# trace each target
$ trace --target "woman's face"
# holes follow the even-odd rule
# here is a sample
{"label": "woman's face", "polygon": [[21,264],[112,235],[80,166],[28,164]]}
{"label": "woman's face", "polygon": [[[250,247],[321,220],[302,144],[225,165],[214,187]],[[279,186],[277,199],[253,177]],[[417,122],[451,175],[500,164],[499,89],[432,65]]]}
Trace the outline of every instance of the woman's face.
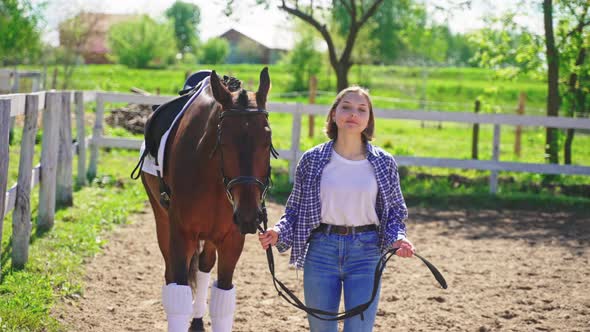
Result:
{"label": "woman's face", "polygon": [[370,111],[368,100],[364,96],[353,92],[345,94],[344,96],[337,106],[332,116],[332,120],[335,121],[338,128],[339,134],[356,134],[360,135],[367,126],[369,121]]}

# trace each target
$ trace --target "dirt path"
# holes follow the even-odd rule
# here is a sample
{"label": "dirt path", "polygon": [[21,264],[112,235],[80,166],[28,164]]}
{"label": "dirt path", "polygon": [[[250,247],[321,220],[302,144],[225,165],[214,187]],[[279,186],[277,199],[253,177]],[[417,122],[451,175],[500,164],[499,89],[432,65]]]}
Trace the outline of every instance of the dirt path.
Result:
{"label": "dirt path", "polygon": [[[565,331],[590,331],[590,245],[590,215],[574,215],[566,213],[540,213],[516,211],[447,211],[410,208],[409,235],[421,254],[437,265],[449,283],[449,290],[440,289],[425,267],[417,259],[407,260],[396,259],[386,270],[375,331]],[[163,262],[156,242],[154,221],[150,211],[134,216],[130,225],[123,226],[112,233],[103,253],[95,257],[87,266],[84,296],[78,300],[65,300],[55,311],[54,315],[68,326],[70,331],[164,331],[166,326],[160,296],[163,279]],[[249,236],[235,275],[238,297],[234,331],[304,331],[308,328],[305,315],[290,306],[276,295],[267,269],[266,258],[254,236]],[[289,287],[301,290],[303,274],[287,267],[288,255],[278,255],[277,274]],[[283,207],[275,204],[269,204],[269,220],[277,220]]]}

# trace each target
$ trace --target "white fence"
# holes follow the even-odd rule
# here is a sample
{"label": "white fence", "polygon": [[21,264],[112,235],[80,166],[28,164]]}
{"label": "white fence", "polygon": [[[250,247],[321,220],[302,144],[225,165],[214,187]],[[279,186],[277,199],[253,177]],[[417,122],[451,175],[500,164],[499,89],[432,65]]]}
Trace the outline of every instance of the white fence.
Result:
{"label": "white fence", "polygon": [[[497,175],[499,171],[509,171],[554,174],[567,174],[590,175],[590,166],[563,165],[511,162],[499,161],[500,131],[502,125],[515,126],[536,126],[558,128],[590,129],[590,119],[579,119],[559,117],[550,117],[448,112],[380,109],[374,109],[377,118],[419,120],[428,121],[489,124],[494,125],[492,160],[481,160],[396,156],[398,164],[404,166],[423,166],[468,169],[487,170],[491,171],[490,182],[490,191],[495,194],[498,182]],[[112,93],[96,93],[97,108],[89,173],[95,175],[98,156],[98,147],[116,147],[138,149],[141,145],[141,140],[106,137],[102,135],[103,122],[105,103],[124,102],[147,104],[158,104],[169,100],[170,96],[142,96],[130,94]],[[326,115],[326,105],[312,105],[281,103],[268,103],[268,109],[274,113],[289,113],[293,115],[291,139],[291,148],[287,150],[279,150],[280,158],[290,161],[290,177],[292,178],[296,164],[303,152],[299,147],[302,118],[303,114]]]}

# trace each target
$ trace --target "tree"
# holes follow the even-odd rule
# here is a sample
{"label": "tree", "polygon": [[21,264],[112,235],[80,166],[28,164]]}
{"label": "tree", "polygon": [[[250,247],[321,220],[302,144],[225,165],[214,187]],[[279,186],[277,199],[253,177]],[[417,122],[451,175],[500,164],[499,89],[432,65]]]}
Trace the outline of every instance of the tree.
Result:
{"label": "tree", "polygon": [[[555,36],[553,26],[553,7],[552,0],[544,0],[543,3],[545,42],[546,49],[547,67],[548,98],[547,99],[547,116],[558,116],[559,108],[559,54],[555,42]],[[546,156],[550,163],[558,163],[558,149],[557,132],[556,128],[546,127],[546,141],[545,148]]]}
{"label": "tree", "polygon": [[401,1],[385,1],[377,12],[374,17],[375,24],[372,30],[372,34],[378,41],[378,51],[379,57],[382,63],[392,64],[400,57],[406,46],[403,41],[400,33],[411,24],[406,24],[412,21],[415,16],[413,10],[411,0],[403,0]]}
{"label": "tree", "polygon": [[57,51],[59,60],[63,66],[64,78],[62,89],[67,89],[77,65],[82,62],[81,58],[88,40],[91,36],[100,20],[100,16],[90,13],[79,12],[77,15],[61,23],[59,27],[60,33],[60,46]]}
{"label": "tree", "polygon": [[[561,90],[562,100],[566,115],[570,117],[583,116],[589,112],[587,105],[590,94],[590,62],[587,55],[590,44],[590,2],[582,0],[571,0],[556,2],[558,24],[556,34],[561,43],[557,46],[560,52],[559,70],[569,76],[562,78],[563,85]],[[571,164],[572,160],[571,149],[574,137],[575,130],[570,128],[566,132],[566,138],[564,144],[564,164]]]}
{"label": "tree", "polygon": [[[534,75],[539,72],[539,79],[546,75],[543,67],[545,63],[544,59],[539,55],[543,53],[544,45],[544,38],[540,35],[536,34],[525,27],[521,26],[514,22],[514,13],[509,13],[497,18],[491,18],[487,20],[488,27],[484,28],[472,33],[468,35],[469,41],[478,47],[472,60],[479,66],[497,70],[500,76],[513,78],[519,75],[528,74]],[[492,26],[499,26],[496,28]]]}
{"label": "tree", "polygon": [[[297,18],[310,25],[319,32],[326,43],[328,50],[329,61],[335,72],[337,77],[337,92],[348,86],[348,74],[352,64],[351,57],[360,30],[366,23],[377,11],[385,0],[373,0],[369,1],[361,0],[334,0],[328,2],[324,1],[319,4],[310,1],[308,5],[302,4],[297,0],[283,0],[279,1],[263,0],[255,0],[259,4],[263,4],[268,7],[271,2],[277,5],[279,9]],[[345,44],[343,49],[339,52],[334,42],[334,38],[328,26],[332,11],[337,6],[344,8],[344,15],[340,18],[350,22]],[[227,0],[227,5],[226,14],[231,15],[234,0]]]}
{"label": "tree", "polygon": [[[508,13],[499,20],[494,20],[493,23],[503,22],[499,29],[487,28],[474,35],[477,43],[481,46],[476,57],[480,64],[488,67],[508,69],[515,76],[524,73],[536,73],[544,75],[548,83],[547,116],[559,116],[559,110],[565,107],[565,114],[572,117],[577,113],[587,112],[586,101],[588,97],[588,79],[590,71],[586,55],[590,37],[590,22],[589,11],[590,3],[586,0],[547,0],[543,0],[542,7],[538,1],[531,3],[535,7],[542,8],[544,27],[544,34],[536,34],[517,24],[514,19],[516,13]],[[559,133],[555,128],[546,128],[545,157],[551,163],[558,163]],[[571,163],[571,146],[575,132],[568,129],[564,147],[564,163]],[[521,1],[519,7],[525,14],[528,9],[525,1]]]}
{"label": "tree", "polygon": [[145,15],[138,19],[119,23],[112,26],[109,31],[108,38],[112,54],[110,55],[120,63],[132,68],[160,67],[172,62],[176,52],[176,48],[173,29],[171,25],[167,23],[158,23],[149,17]]}
{"label": "tree", "polygon": [[220,64],[224,63],[229,53],[229,44],[227,40],[220,38],[211,38],[205,43],[201,47],[200,51],[201,55],[200,58],[200,62],[204,64]]}
{"label": "tree", "polygon": [[174,31],[176,38],[178,49],[181,53],[185,53],[192,52],[195,48],[199,40],[197,27],[200,21],[200,10],[197,5],[180,1],[177,0],[171,7],[166,10],[166,16],[172,20],[174,25]]}
{"label": "tree", "polygon": [[38,24],[41,17],[38,6],[34,11],[31,0],[3,0],[0,4],[0,65],[19,63],[24,56],[33,56],[39,53],[41,44],[40,37],[40,32]]}
{"label": "tree", "polygon": [[292,73],[292,80],[290,84],[290,90],[297,91],[307,90],[310,77],[319,73],[321,66],[321,54],[314,48],[315,41],[314,36],[308,33],[304,33],[295,45],[294,49],[285,56],[283,60],[289,67],[289,71]]}

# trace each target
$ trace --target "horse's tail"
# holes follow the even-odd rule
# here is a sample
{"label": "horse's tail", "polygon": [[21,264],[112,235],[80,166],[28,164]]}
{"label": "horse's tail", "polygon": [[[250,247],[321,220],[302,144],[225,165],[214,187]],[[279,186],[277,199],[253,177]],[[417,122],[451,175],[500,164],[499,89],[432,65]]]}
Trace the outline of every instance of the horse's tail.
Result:
{"label": "horse's tail", "polygon": [[188,283],[191,288],[193,292],[193,297],[194,299],[195,295],[197,288],[197,274],[199,263],[199,256],[202,250],[203,250],[203,246],[202,241],[197,241],[198,243],[197,249],[194,252],[190,262],[189,268],[188,279]]}

